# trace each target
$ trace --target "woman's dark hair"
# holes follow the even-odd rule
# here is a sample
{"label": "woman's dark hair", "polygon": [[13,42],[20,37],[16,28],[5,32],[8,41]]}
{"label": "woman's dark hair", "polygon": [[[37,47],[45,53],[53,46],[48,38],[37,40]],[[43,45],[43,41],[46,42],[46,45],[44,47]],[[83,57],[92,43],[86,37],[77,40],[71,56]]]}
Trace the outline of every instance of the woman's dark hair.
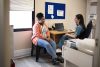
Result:
{"label": "woman's dark hair", "polygon": [[82,14],[77,14],[76,17],[79,21],[80,19],[79,26],[80,24],[83,28],[84,30],[85,28],[84,19]]}
{"label": "woman's dark hair", "polygon": [[37,20],[41,20],[42,17],[44,17],[43,13],[39,13],[35,16],[39,19]]}

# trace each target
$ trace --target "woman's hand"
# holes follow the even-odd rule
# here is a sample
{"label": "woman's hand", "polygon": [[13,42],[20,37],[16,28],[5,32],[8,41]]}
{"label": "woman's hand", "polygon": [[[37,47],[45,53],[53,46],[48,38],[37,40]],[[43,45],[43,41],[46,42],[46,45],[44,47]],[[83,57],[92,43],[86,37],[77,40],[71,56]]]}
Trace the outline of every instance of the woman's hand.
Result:
{"label": "woman's hand", "polygon": [[70,29],[68,30],[67,30],[66,34],[70,34],[75,33],[75,31]]}
{"label": "woman's hand", "polygon": [[75,35],[73,34],[68,34],[70,33],[66,34],[64,34],[72,38],[75,38]]}

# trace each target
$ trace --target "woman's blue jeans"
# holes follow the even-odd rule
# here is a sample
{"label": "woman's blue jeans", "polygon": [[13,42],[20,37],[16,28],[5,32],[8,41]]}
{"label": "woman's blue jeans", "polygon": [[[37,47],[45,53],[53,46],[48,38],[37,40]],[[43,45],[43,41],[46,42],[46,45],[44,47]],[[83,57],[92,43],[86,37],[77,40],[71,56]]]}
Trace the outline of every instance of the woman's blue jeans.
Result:
{"label": "woman's blue jeans", "polygon": [[50,54],[52,57],[52,59],[57,58],[56,51],[56,44],[53,40],[47,41],[43,39],[38,39],[38,42],[37,42],[39,46],[46,48],[46,49],[49,55]]}
{"label": "woman's blue jeans", "polygon": [[69,36],[65,35],[63,35],[60,40],[58,44],[58,47],[61,48],[62,48],[63,45],[65,40],[71,39]]}

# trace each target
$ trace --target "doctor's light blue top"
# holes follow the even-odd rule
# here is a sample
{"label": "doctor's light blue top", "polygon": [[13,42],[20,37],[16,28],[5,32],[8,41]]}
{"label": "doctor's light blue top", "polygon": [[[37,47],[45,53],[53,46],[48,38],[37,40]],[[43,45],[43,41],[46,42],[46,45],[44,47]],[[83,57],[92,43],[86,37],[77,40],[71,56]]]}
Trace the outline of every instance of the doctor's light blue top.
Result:
{"label": "doctor's light blue top", "polygon": [[81,25],[79,25],[76,27],[75,34],[76,36],[80,35],[80,33],[84,31],[84,30]]}

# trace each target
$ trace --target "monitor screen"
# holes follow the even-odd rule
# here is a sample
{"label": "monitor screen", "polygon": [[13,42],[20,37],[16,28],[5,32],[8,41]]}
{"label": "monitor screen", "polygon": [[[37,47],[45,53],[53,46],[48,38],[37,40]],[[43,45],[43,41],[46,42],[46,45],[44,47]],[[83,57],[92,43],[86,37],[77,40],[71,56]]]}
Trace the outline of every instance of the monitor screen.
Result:
{"label": "monitor screen", "polygon": [[64,27],[63,23],[55,23],[55,30],[62,31],[64,30]]}

